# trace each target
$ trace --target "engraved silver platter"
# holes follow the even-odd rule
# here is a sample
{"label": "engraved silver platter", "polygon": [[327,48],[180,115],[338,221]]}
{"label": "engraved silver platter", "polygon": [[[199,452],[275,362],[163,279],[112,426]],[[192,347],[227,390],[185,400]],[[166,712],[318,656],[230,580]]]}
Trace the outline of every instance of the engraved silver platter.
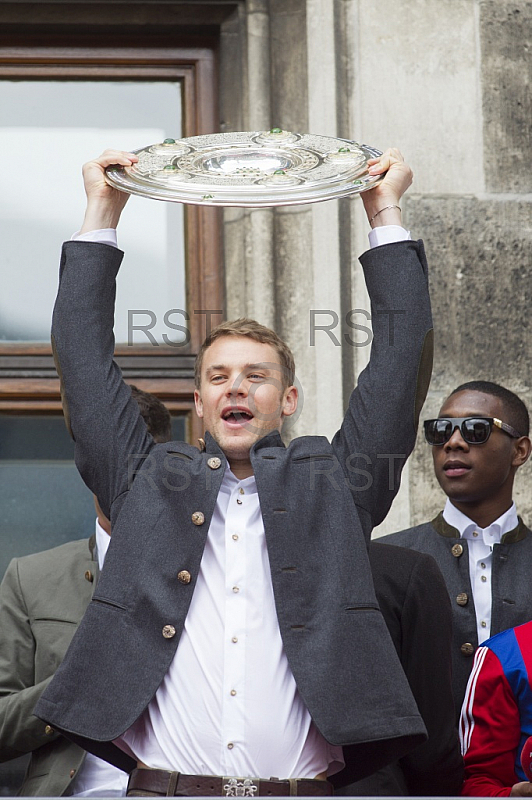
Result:
{"label": "engraved silver platter", "polygon": [[138,162],[130,167],[110,166],[106,171],[108,183],[121,191],[154,199],[210,206],[262,207],[311,203],[356,194],[374,187],[383,177],[368,175],[367,159],[380,156],[382,151],[353,141],[317,135],[294,133],[277,128],[262,132],[236,132],[197,136],[177,140],[171,139],[133,151],[138,157]]}

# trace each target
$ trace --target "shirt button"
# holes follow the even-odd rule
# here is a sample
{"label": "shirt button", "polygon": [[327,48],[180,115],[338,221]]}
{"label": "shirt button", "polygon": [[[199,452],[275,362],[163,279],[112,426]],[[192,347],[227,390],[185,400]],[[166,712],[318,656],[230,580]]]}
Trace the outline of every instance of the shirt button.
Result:
{"label": "shirt button", "polygon": [[246,494],[245,493],[244,489],[241,486],[239,489],[239,493],[242,495]]}
{"label": "shirt button", "polygon": [[184,584],[189,584],[191,581],[191,576],[190,572],[186,570],[183,570],[179,572],[177,576],[179,581]]}
{"label": "shirt button", "polygon": [[163,637],[169,639],[174,637],[176,633],[175,627],[171,625],[165,625],[162,630],[162,633]]}
{"label": "shirt button", "polygon": [[487,626],[487,625],[486,621],[482,621],[481,623],[481,627],[486,628]]}
{"label": "shirt button", "polygon": [[240,538],[239,537],[237,534],[233,534],[232,537],[233,540],[236,541]]}
{"label": "shirt button", "polygon": [[485,569],[486,568],[486,564],[483,562],[482,561],[480,565],[481,567],[481,568]]}
{"label": "shirt button", "polygon": [[49,725],[46,725],[44,729],[44,732],[47,736],[51,735],[55,732],[53,728]]}
{"label": "shirt button", "polygon": [[479,532],[478,531],[474,531],[473,533],[473,537],[477,538],[479,536]]}
{"label": "shirt button", "polygon": [[240,590],[238,586],[234,586],[232,589],[232,590],[234,593],[238,593]]}
{"label": "shirt button", "polygon": [[236,637],[232,637],[232,643],[236,643],[238,642],[238,638],[235,636]]}
{"label": "shirt button", "polygon": [[487,582],[487,577],[484,575],[481,576],[481,581],[483,582]]}
{"label": "shirt button", "polygon": [[227,748],[229,749],[233,749],[234,748],[234,744],[231,742],[227,744]]}
{"label": "shirt button", "polygon": [[230,694],[232,695],[230,696],[236,696],[237,693],[235,689],[231,690]]}
{"label": "shirt button", "polygon": [[210,469],[214,470],[218,469],[221,466],[222,462],[220,458],[218,457],[212,457],[208,459],[207,464],[208,465]]}
{"label": "shirt button", "polygon": [[241,499],[237,498],[236,502],[238,503],[236,504],[242,505],[243,501]]}
{"label": "shirt button", "polygon": [[463,551],[463,546],[460,544],[456,544],[451,548],[451,552],[454,557],[459,557],[462,555]]}
{"label": "shirt button", "polygon": [[87,570],[85,573],[85,578],[87,581],[92,583],[94,581],[94,577],[92,572],[91,570]]}

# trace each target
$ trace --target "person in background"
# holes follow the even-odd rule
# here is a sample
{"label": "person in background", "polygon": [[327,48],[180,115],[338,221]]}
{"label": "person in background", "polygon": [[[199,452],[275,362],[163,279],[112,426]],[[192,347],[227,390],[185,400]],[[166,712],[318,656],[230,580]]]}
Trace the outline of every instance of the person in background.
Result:
{"label": "person in background", "polygon": [[432,555],[438,564],[445,580],[453,608],[453,682],[456,714],[459,715],[476,648],[490,636],[532,619],[532,582],[529,577],[532,564],[532,533],[518,516],[512,495],[516,472],[529,458],[531,447],[528,410],[522,400],[514,393],[493,382],[473,381],[458,386],[445,401],[437,418],[424,423],[426,440],[431,445],[435,474],[448,499],[443,511],[430,522],[383,537],[379,541],[409,548]]}
{"label": "person in background", "polygon": [[[128,777],[123,771],[90,754],[55,731],[32,714],[36,702],[62,660],[93,593],[109,545],[111,530],[110,524],[94,497],[97,514],[95,533],[88,539],[74,540],[50,550],[14,559],[10,562],[0,588],[0,761],[4,762],[28,753],[31,757],[19,794],[26,796],[96,796],[101,797],[124,796]],[[171,440],[171,418],[168,409],[153,395],[131,386],[131,395],[137,402],[148,431],[157,443]]]}
{"label": "person in background", "polygon": [[[505,796],[532,797],[532,783],[528,780],[521,764],[521,755],[528,738],[532,735],[532,621],[505,631],[489,639],[477,650],[472,671],[467,687],[460,720],[460,737],[465,768],[465,778],[462,792],[463,796]],[[530,775],[532,749],[525,746],[525,761]]]}

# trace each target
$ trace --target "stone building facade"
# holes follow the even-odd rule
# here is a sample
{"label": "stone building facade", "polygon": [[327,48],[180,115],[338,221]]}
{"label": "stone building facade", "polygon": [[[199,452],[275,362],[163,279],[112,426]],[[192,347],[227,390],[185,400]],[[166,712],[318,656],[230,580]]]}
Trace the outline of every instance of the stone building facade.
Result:
{"label": "stone building facade", "polygon": [[[247,0],[221,26],[221,130],[264,129],[276,124],[290,130],[353,138],[381,148],[398,146],[414,169],[415,181],[404,201],[404,219],[414,238],[424,238],[430,265],[436,346],[433,378],[424,414],[434,417],[447,394],[462,381],[482,378],[497,381],[517,392],[532,407],[532,372],[528,360],[532,338],[529,316],[532,244],[531,77],[532,3],[521,0],[379,0]],[[344,322],[351,309],[369,309],[356,257],[367,247],[367,227],[358,197],[306,206],[250,211],[232,208],[223,214],[227,316],[250,315],[276,328],[293,346],[305,405],[291,435],[318,432],[330,435],[337,429],[354,379],[369,355],[366,336],[360,329],[356,348],[348,344],[341,334],[354,332]],[[443,497],[433,476],[429,449],[420,438],[407,468],[400,494],[377,535],[428,519],[442,507]],[[532,519],[531,467],[527,466],[518,474],[517,497],[519,510],[529,523]],[[329,333],[317,329],[312,341],[312,310],[329,312],[314,316],[315,327],[337,324]],[[361,312],[356,322],[368,324]]]}
{"label": "stone building facade", "polygon": [[[289,130],[357,139],[379,148],[397,145],[414,168],[415,182],[403,202],[405,225],[425,241],[429,259],[436,330],[435,370],[425,412],[434,416],[447,393],[461,381],[479,377],[500,381],[532,402],[528,356],[531,333],[528,319],[532,188],[530,158],[532,2],[528,0],[215,0],[16,0],[0,2],[0,76],[9,82],[30,74],[40,79],[53,61],[60,77],[88,75],[111,78],[128,56],[144,48],[152,76],[164,73],[172,48],[191,60],[186,48],[201,47],[196,73],[208,74],[209,92],[200,92],[189,125],[194,132],[258,130],[279,126]],[[203,228],[196,226],[191,271],[196,277],[196,300],[200,308],[222,308],[229,318],[247,314],[275,327],[294,349],[304,396],[303,408],[289,435],[318,432],[331,436],[339,424],[354,380],[368,359],[368,305],[357,257],[367,247],[367,226],[359,197],[322,203],[265,210],[226,209],[222,214],[203,215]],[[13,369],[10,345],[0,352],[0,403],[5,414],[26,413],[30,408],[60,414],[59,389],[50,352],[26,349]],[[384,527],[389,531],[425,519],[441,506],[442,497],[433,479],[428,448],[420,441],[406,471],[401,492]],[[191,416],[193,346],[174,370],[134,367],[128,376]],[[530,467],[518,476],[519,509],[531,520]],[[121,74],[143,78],[145,65],[130,62]],[[348,321],[357,323],[355,347],[344,337],[354,335]],[[169,386],[175,373],[182,385],[181,394]],[[97,59],[99,47],[105,48],[105,65]]]}
{"label": "stone building facade", "polygon": [[[72,31],[82,44],[92,36],[112,50],[120,29],[148,48],[152,46],[151,31],[175,33],[181,47],[206,35],[217,60],[218,108],[206,110],[209,128],[228,131],[266,129],[278,125],[289,130],[358,139],[379,148],[398,146],[414,169],[415,181],[403,204],[405,225],[425,241],[430,268],[436,340],[434,373],[424,414],[433,417],[449,391],[463,381],[480,378],[498,381],[519,393],[532,408],[532,368],[528,362],[532,337],[529,315],[532,243],[531,84],[532,1],[526,0],[180,0],[14,0],[0,3],[0,64],[4,79],[20,78],[25,68],[14,44],[21,31],[42,29],[42,38],[63,29],[66,41]],[[339,425],[352,387],[369,354],[367,331],[357,328],[357,346],[350,345],[343,334],[354,335],[345,318],[358,308],[357,324],[367,326],[368,303],[357,258],[366,249],[368,227],[358,198],[309,205],[260,210],[227,209],[223,212],[221,265],[227,318],[249,315],[276,329],[294,349],[303,396],[302,411],[289,434],[321,433],[331,436]],[[433,477],[429,448],[419,439],[392,510],[376,535],[397,530],[430,518],[442,507],[443,497]],[[0,359],[4,373],[0,402],[9,415],[46,405],[46,412],[60,413],[59,389],[50,355],[39,350],[23,355],[20,378]],[[520,470],[516,496],[521,515],[532,525],[531,465]],[[12,761],[0,771],[4,793],[14,794],[24,766]],[[184,359],[180,376],[192,386],[192,353]],[[140,386],[153,391],[166,380],[154,373],[159,385],[143,377]],[[41,62],[41,45],[36,45],[34,65]]]}

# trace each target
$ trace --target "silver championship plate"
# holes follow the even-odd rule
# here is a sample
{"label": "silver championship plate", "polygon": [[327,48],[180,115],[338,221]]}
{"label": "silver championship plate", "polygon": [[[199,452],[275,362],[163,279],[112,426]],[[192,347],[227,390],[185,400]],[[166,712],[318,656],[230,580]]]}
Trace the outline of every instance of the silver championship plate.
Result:
{"label": "silver championship plate", "polygon": [[235,206],[255,208],[310,203],[353,195],[371,188],[382,180],[383,175],[373,176],[368,174],[368,159],[380,156],[382,151],[353,141],[317,135],[292,133],[278,128],[263,132],[236,132],[197,136],[177,140],[171,139],[133,151],[138,157],[138,162],[130,167],[111,166],[106,169],[107,180],[113,187],[128,193],[154,199],[210,206]]}

